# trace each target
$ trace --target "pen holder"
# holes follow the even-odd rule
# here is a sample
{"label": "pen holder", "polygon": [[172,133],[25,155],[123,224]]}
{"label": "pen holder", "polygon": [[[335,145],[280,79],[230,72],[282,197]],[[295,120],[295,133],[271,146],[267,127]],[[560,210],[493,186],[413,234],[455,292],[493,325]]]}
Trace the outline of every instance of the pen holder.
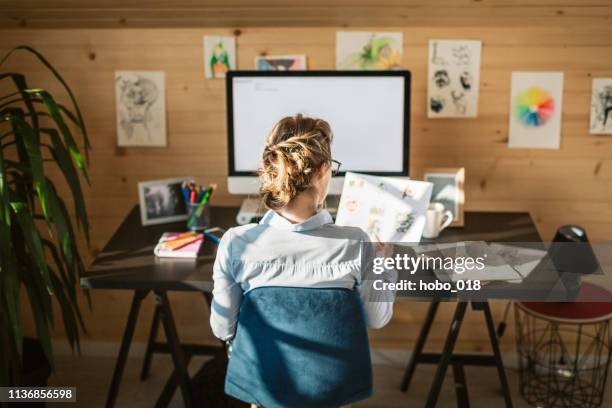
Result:
{"label": "pen holder", "polygon": [[208,204],[201,205],[201,208],[199,204],[191,204],[187,203],[187,212],[188,216],[187,221],[187,225],[188,229],[193,231],[204,230],[210,226],[210,209]]}

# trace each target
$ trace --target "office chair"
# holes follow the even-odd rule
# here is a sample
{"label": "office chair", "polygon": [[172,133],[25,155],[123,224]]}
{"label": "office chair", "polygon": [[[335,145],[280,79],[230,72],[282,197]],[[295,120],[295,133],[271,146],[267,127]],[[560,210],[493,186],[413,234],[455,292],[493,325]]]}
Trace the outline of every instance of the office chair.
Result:
{"label": "office chair", "polygon": [[234,339],[225,382],[225,393],[246,402],[265,408],[286,407],[340,407],[369,397],[372,393],[372,368],[365,317],[358,293],[352,290],[337,288],[311,288],[263,287],[252,290],[245,295],[240,311],[236,335]]}

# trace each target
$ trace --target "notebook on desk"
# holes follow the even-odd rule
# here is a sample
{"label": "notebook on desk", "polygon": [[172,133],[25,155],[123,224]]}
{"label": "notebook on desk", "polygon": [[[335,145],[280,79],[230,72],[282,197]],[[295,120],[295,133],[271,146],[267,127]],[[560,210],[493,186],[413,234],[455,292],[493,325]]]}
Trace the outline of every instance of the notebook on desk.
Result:
{"label": "notebook on desk", "polygon": [[172,232],[165,232],[154,249],[154,253],[157,257],[168,258],[197,258],[204,238],[204,234],[195,234]]}

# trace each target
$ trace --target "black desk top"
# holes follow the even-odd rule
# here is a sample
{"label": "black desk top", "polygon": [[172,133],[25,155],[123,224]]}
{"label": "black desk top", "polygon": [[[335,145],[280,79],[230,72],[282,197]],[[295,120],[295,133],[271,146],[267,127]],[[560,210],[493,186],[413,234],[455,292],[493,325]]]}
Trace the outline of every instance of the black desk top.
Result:
{"label": "black desk top", "polygon": [[[208,240],[204,242],[200,257],[196,260],[191,259],[158,258],[153,255],[153,249],[164,231],[185,231],[185,221],[151,226],[141,226],[139,207],[135,206],[131,211],[99,255],[96,258],[86,274],[81,279],[81,285],[86,288],[99,289],[154,290],[193,291],[212,291],[212,268],[216,246]],[[474,241],[492,241],[535,242],[540,241],[540,237],[531,218],[528,213],[465,212],[465,228],[446,228],[435,242]],[[211,215],[212,225],[228,228],[235,225],[235,218],[238,211],[238,207],[211,207]]]}
{"label": "black desk top", "polygon": [[[86,273],[81,279],[81,285],[86,288],[101,289],[152,290],[197,291],[212,291],[212,266],[217,245],[205,239],[201,249],[200,256],[196,259],[156,258],[152,251],[163,233],[171,231],[180,232],[186,229],[185,221],[149,226],[141,226],[139,207],[135,206],[94,261]],[[211,207],[211,219],[215,220],[215,226],[228,228],[234,225],[238,208],[230,207]]]}

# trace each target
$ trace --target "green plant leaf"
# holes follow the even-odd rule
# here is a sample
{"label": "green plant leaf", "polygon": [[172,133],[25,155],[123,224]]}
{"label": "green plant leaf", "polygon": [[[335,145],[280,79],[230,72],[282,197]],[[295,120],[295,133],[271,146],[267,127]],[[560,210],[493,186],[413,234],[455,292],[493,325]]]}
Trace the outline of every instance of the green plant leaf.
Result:
{"label": "green plant leaf", "polygon": [[11,226],[10,209],[9,196],[7,182],[5,178],[5,169],[4,156],[3,149],[0,148],[0,224],[4,224],[9,227]]}
{"label": "green plant leaf", "polygon": [[33,129],[37,130],[39,127],[39,123],[38,116],[34,114],[35,110],[34,105],[32,100],[33,98],[27,91],[29,87],[28,86],[24,75],[20,74],[16,74],[10,73],[10,75],[17,88],[20,90],[24,104],[25,104],[28,111],[32,114],[31,119],[32,123],[31,124]]}
{"label": "green plant leaf", "polygon": [[77,292],[76,289],[77,287],[68,276],[62,258],[58,252],[54,243],[50,240],[42,239],[43,245],[51,254],[63,284],[64,288],[72,302],[73,308],[78,320],[80,326],[83,331],[87,333],[86,327],[82,315],[78,306]]}
{"label": "green plant leaf", "polygon": [[76,320],[74,312],[72,308],[72,304],[65,295],[65,287],[58,277],[57,277],[52,268],[50,268],[50,275],[54,290],[55,297],[59,305],[61,310],[66,333],[72,350],[76,349],[80,354],[80,349],[79,334]]}
{"label": "green plant leaf", "polygon": [[57,131],[52,128],[41,128],[41,133],[47,134],[51,139],[53,147],[49,149],[53,157],[64,175],[68,185],[72,192],[76,215],[79,221],[88,244],[90,243],[89,236],[89,226],[84,199],[78,175],[74,167],[68,151],[64,145]]}
{"label": "green plant leaf", "polygon": [[37,337],[40,342],[46,357],[53,368],[53,355],[51,341],[51,337],[49,329],[49,321],[47,317],[47,311],[41,302],[41,296],[36,290],[35,285],[26,284],[25,286],[28,293],[28,297],[31,307],[36,327]]}
{"label": "green plant leaf", "polygon": [[28,123],[18,116],[12,116],[11,118],[12,122],[19,132],[23,139],[26,151],[29,158],[29,163],[32,174],[34,187],[40,200],[43,215],[49,220],[47,195],[46,192],[46,183],[44,175],[44,171],[42,155],[40,149],[39,141],[37,136]]}
{"label": "green plant leaf", "polygon": [[12,53],[21,50],[29,52],[36,56],[40,62],[48,68],[59,82],[60,82],[68,94],[71,100],[74,109],[78,118],[79,126],[82,132],[84,140],[86,160],[89,162],[88,151],[91,147],[88,135],[81,112],[76,101],[76,99],[71,89],[63,78],[58,72],[47,60],[44,56],[30,46],[22,45],[14,48],[8,52],[2,60],[0,60],[0,66],[9,58]]}
{"label": "green plant leaf", "polygon": [[32,218],[32,215],[26,203],[17,201],[11,201],[11,206],[24,237],[25,242],[33,259],[31,260],[35,263],[39,270],[46,287],[51,291],[51,285],[45,257],[40,236]]}
{"label": "green plant leaf", "polygon": [[[0,116],[5,117],[11,124],[12,130],[15,136],[14,140],[16,144],[19,163],[29,167],[29,159],[23,139],[15,121],[19,119],[25,122],[25,114],[21,108],[8,108],[0,111]],[[28,186],[26,189],[28,192],[29,201],[33,203],[34,190],[32,186]]]}
{"label": "green plant leaf", "polygon": [[43,102],[51,116],[57,125],[64,138],[64,140],[77,165],[81,170],[88,183],[90,182],[86,167],[78,147],[69,128],[64,120],[59,108],[52,96],[47,92],[43,90],[26,90],[29,92],[34,93],[42,98]]}
{"label": "green plant leaf", "polygon": [[[5,218],[6,214],[2,214],[0,221],[0,242],[4,243],[0,247],[0,279],[2,290],[0,296],[3,298],[7,313],[13,339],[15,348],[20,356],[23,337],[21,326],[20,285],[20,278],[14,251],[12,247],[13,243],[9,213],[9,217]],[[1,194],[3,199],[9,195],[6,189]],[[0,165],[0,174],[3,168]]]}

